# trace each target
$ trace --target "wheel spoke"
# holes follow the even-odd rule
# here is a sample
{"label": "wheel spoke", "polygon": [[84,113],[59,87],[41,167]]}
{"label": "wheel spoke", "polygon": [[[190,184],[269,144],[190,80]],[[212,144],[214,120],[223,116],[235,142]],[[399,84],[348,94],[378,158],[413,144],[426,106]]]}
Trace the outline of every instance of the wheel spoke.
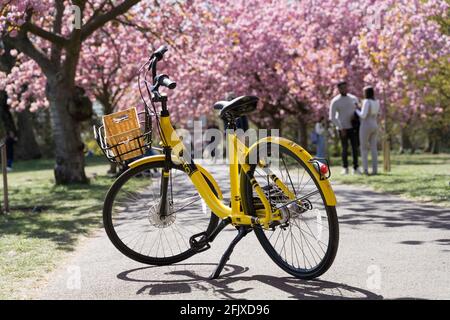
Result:
{"label": "wheel spoke", "polygon": [[[268,156],[264,162],[271,165],[261,169],[257,166],[253,167],[248,176],[254,177],[262,188],[273,208],[280,211],[282,222],[274,223],[269,230],[258,229],[257,235],[264,248],[279,265],[283,265],[295,274],[300,275],[323,273],[318,267],[327,259],[333,259],[334,255],[328,254],[331,249],[329,240],[336,228],[330,228],[330,222],[334,221],[329,219],[330,209],[326,205],[320,189],[320,185],[311,171],[308,164],[304,163],[290,151],[286,152],[286,148],[280,146],[280,153],[277,160]],[[276,175],[295,196],[293,200],[278,187],[273,179],[269,179],[269,175]]]}
{"label": "wheel spoke", "polygon": [[[132,258],[136,253],[151,259],[171,259],[175,257],[180,261],[192,254],[189,242],[190,237],[197,233],[206,231],[210,223],[210,219],[214,219],[214,223],[218,222],[218,217],[201,214],[204,210],[199,194],[193,194],[195,188],[184,171],[175,168],[171,170],[168,189],[168,214],[164,216],[159,215],[161,184],[161,176],[154,177],[153,171],[162,172],[162,167],[147,168],[141,171],[137,170],[132,174],[127,172],[118,179],[125,179],[115,193],[115,197],[112,201],[112,207],[110,216],[112,227],[110,231],[116,234],[122,246],[127,247],[126,254]],[[140,174],[146,171],[151,172],[151,176]],[[212,224],[211,229],[216,225]]]}

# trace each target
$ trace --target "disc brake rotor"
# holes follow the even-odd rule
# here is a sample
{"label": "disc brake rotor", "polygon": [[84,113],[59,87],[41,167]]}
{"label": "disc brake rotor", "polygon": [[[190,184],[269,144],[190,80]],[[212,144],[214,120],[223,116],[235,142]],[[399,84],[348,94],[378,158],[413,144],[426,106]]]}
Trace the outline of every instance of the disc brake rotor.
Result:
{"label": "disc brake rotor", "polygon": [[173,212],[173,206],[169,203],[168,210],[168,214],[163,216],[162,216],[155,207],[150,208],[149,210],[149,214],[148,218],[151,225],[157,228],[166,228],[170,226],[175,222],[176,218],[176,213]]}

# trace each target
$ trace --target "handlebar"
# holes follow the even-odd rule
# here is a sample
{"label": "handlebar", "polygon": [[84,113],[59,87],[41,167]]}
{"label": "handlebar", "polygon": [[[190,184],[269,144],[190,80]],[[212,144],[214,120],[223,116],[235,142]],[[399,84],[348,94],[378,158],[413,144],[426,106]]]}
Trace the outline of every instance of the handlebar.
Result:
{"label": "handlebar", "polygon": [[167,75],[161,75],[158,80],[159,84],[170,89],[171,90],[175,89],[177,85],[177,83],[171,80],[170,79]]}
{"label": "handlebar", "polygon": [[156,58],[157,61],[161,61],[163,59],[164,55],[168,50],[167,46],[161,46],[158,50],[153,53],[152,58]]}
{"label": "handlebar", "polygon": [[173,81],[165,74],[157,75],[157,63],[163,59],[164,55],[168,50],[167,46],[162,46],[151,55],[150,62],[148,67],[148,71],[152,71],[152,80],[153,84],[150,90],[153,95],[157,98],[162,97],[158,91],[161,86],[166,87],[171,90],[176,89],[177,83]]}
{"label": "handlebar", "polygon": [[162,46],[152,54],[150,58],[150,63],[148,69],[148,71],[152,70],[152,77],[154,86],[156,83],[156,76],[157,76],[156,72],[156,68],[157,62],[161,61],[163,59],[164,55],[168,50],[167,46]]}

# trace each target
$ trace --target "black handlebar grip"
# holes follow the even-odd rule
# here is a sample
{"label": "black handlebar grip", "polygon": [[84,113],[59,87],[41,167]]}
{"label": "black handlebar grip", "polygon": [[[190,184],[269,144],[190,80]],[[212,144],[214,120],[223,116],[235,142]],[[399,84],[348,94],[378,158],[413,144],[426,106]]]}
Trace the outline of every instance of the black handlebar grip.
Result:
{"label": "black handlebar grip", "polygon": [[164,77],[162,81],[162,85],[170,89],[171,90],[175,89],[177,85],[177,83],[171,80],[167,77]]}
{"label": "black handlebar grip", "polygon": [[161,61],[162,60],[164,55],[168,50],[167,46],[162,46],[153,54],[154,56],[159,61]]}

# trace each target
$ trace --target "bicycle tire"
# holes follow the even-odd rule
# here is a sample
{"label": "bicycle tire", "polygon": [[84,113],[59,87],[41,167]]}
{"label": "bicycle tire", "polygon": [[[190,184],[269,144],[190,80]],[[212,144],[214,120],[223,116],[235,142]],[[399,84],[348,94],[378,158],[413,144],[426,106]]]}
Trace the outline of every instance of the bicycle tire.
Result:
{"label": "bicycle tire", "polygon": [[[137,252],[128,247],[119,237],[113,224],[112,210],[115,198],[120,190],[126,183],[131,178],[142,172],[154,169],[160,169],[164,168],[164,161],[160,161],[158,162],[148,163],[135,168],[131,168],[124,172],[113,184],[107,194],[105,199],[103,211],[103,221],[105,230],[110,240],[117,249],[123,254],[129,258],[138,262],[151,265],[160,266],[169,265],[183,261],[199,253],[191,248],[177,255],[160,258],[147,256]],[[212,212],[207,229],[205,231],[208,235],[215,229],[220,219]],[[207,182],[217,195],[212,184],[205,175],[205,177]],[[171,170],[175,169],[184,172],[181,166],[174,166]]]}
{"label": "bicycle tire", "polygon": [[[310,280],[318,277],[325,273],[330,268],[333,263],[337,253],[339,241],[339,227],[336,206],[325,206],[326,214],[328,219],[329,229],[329,237],[327,251],[322,260],[316,267],[310,270],[304,270],[294,267],[285,261],[280,253],[276,251],[268,238],[264,229],[260,226],[254,227],[255,235],[265,251],[274,262],[277,265],[286,272],[299,279]],[[256,165],[251,165],[250,171],[246,174],[241,174],[241,188],[243,203],[243,207],[246,214],[256,216],[256,212],[253,204],[254,199],[253,190],[250,181],[254,176]],[[310,176],[316,186],[319,190],[322,201],[325,202],[323,193],[318,182],[306,164],[290,150],[279,144],[278,145],[281,154],[283,152],[294,158]],[[265,143],[268,147],[272,143]]]}

